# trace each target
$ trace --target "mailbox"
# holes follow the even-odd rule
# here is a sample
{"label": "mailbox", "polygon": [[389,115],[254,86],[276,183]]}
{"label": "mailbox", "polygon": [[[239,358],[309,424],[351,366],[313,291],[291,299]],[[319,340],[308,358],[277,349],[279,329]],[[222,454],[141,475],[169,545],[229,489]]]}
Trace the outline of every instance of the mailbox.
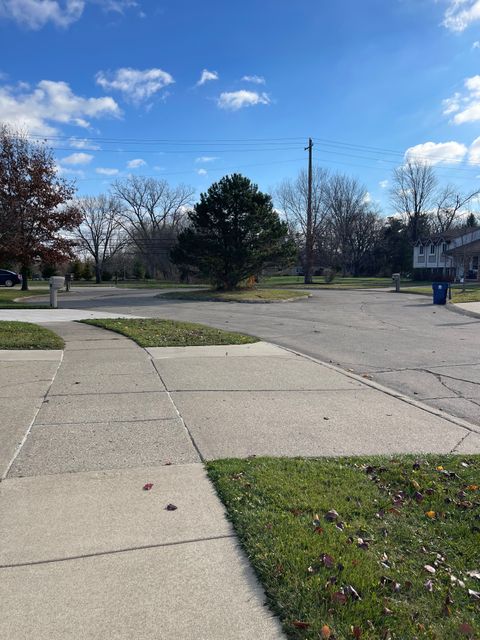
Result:
{"label": "mailbox", "polygon": [[64,277],[60,276],[51,276],[49,280],[50,287],[58,290],[59,289],[63,288],[64,284]]}
{"label": "mailbox", "polygon": [[393,273],[392,275],[392,279],[395,286],[395,291],[398,292],[400,291],[400,280],[401,274],[399,273]]}
{"label": "mailbox", "polygon": [[64,277],[60,276],[53,276],[49,278],[50,294],[50,308],[57,308],[58,304],[57,299],[57,294],[58,290],[62,289],[64,285]]}

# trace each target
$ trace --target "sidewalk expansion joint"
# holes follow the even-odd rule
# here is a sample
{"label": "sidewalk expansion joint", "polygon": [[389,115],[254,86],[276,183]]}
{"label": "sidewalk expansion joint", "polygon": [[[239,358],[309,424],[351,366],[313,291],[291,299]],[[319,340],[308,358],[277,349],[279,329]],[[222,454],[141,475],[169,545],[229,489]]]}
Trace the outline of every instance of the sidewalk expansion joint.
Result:
{"label": "sidewalk expansion joint", "polygon": [[56,558],[52,558],[44,560],[32,561],[20,563],[0,564],[0,570],[11,569],[34,566],[54,564],[59,563],[100,557],[153,549],[191,544],[202,542],[206,542],[219,540],[236,538],[235,533],[212,536],[204,538],[196,538],[185,540],[146,545],[135,546],[105,551],[94,552],[90,553]]}
{"label": "sidewalk expansion joint", "polygon": [[68,427],[69,426],[85,425],[106,424],[126,424],[140,422],[144,423],[147,422],[170,421],[175,420],[175,417],[159,418],[161,417],[146,419],[136,417],[131,419],[125,420],[110,420],[106,419],[100,420],[91,420],[79,422],[56,422],[36,423],[32,426],[35,428],[39,427],[62,426]]}
{"label": "sidewalk expansion joint", "polygon": [[97,392],[99,391],[91,392],[93,391],[82,393],[57,393],[49,394],[49,398],[62,397],[74,397],[95,396],[114,395],[123,396],[126,394],[132,395],[135,394],[154,394],[165,393],[165,389],[153,389],[155,390],[139,391],[132,390],[124,391],[111,391]]}
{"label": "sidewalk expansion joint", "polygon": [[171,402],[177,416],[184,428],[187,435],[201,462],[205,462],[205,459],[196,442],[193,436],[177,406],[172,396],[165,383],[154,359],[150,357],[150,362],[161,382],[165,388],[165,393],[167,394],[170,401]]}
{"label": "sidewalk expansion joint", "polygon": [[453,448],[450,452],[452,454],[456,453],[458,449],[463,443],[471,434],[473,432],[467,432]]}
{"label": "sidewalk expansion joint", "polygon": [[283,388],[267,389],[258,388],[254,389],[244,388],[246,389],[233,389],[229,388],[215,389],[170,389],[169,393],[217,393],[221,392],[236,393],[246,393],[250,394],[259,393],[319,393],[344,392],[350,392],[367,391],[361,387],[353,387],[351,388],[312,389],[285,389]]}
{"label": "sidewalk expansion joint", "polygon": [[165,383],[154,359],[150,357],[150,361],[162,384],[165,388],[169,399],[176,413],[178,418],[181,422],[189,439],[201,462],[204,463],[205,459],[196,442],[192,434],[178,408],[172,396]]}

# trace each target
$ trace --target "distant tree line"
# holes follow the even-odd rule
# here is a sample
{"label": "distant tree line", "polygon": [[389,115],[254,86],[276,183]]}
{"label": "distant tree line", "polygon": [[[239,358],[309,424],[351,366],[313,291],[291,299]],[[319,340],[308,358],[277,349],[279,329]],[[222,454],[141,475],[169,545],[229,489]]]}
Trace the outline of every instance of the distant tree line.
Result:
{"label": "distant tree line", "polygon": [[[411,160],[393,171],[390,199],[394,215],[383,217],[378,205],[372,202],[365,185],[348,175],[333,173],[320,167],[315,167],[312,176],[312,211],[314,242],[314,262],[320,270],[327,267],[345,275],[389,275],[393,272],[409,273],[412,269],[413,244],[419,239],[460,227],[475,227],[478,223],[476,216],[469,208],[479,198],[480,190],[473,190],[464,194],[452,184],[442,185],[433,167],[423,162]],[[283,212],[298,246],[301,264],[305,259],[306,217],[307,206],[308,178],[306,171],[300,171],[297,178],[283,181],[276,190],[275,196],[278,208]]]}
{"label": "distant tree line", "polygon": [[[71,272],[74,278],[102,282],[114,278],[208,279],[218,287],[231,288],[257,277],[267,268],[274,270],[305,263],[306,218],[308,187],[307,171],[301,171],[295,179],[284,180],[271,195],[263,193],[244,176],[233,174],[215,183],[194,203],[195,190],[186,184],[171,186],[165,179],[137,176],[125,177],[114,182],[107,194],[75,198],[75,184],[59,176],[52,152],[43,144],[31,142],[25,134],[13,131],[3,124],[0,129],[0,266],[17,265],[24,277],[23,287],[27,289],[29,274],[36,272],[47,278],[60,267]],[[478,200],[479,190],[463,193],[453,185],[441,183],[432,166],[418,161],[409,161],[393,171],[390,195],[394,215],[384,218],[363,184],[353,177],[314,166],[312,178],[312,219],[314,243],[314,264],[318,272],[328,271],[354,275],[388,275],[396,271],[407,273],[411,272],[413,244],[420,238],[461,226],[476,226],[478,222],[470,207]]]}

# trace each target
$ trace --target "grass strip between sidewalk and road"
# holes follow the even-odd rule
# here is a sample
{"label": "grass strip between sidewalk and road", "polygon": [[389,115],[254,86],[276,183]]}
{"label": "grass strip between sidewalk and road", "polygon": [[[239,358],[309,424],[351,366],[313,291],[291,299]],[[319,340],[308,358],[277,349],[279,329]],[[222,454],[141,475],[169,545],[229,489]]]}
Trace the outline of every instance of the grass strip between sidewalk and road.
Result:
{"label": "grass strip between sidewalk and road", "polygon": [[63,339],[56,334],[49,330],[40,326],[31,323],[15,321],[0,321],[0,349],[7,350],[38,350],[63,349],[65,345]]}
{"label": "grass strip between sidewalk and road", "polygon": [[83,320],[79,322],[110,330],[121,334],[133,340],[142,347],[171,347],[225,345],[246,344],[258,342],[258,338],[240,333],[228,332],[200,324],[160,319],[99,319]]}
{"label": "grass strip between sidewalk and road", "polygon": [[[469,285],[466,286],[465,291],[463,291],[462,285],[456,285],[452,287],[452,297],[451,302],[455,303],[472,302],[480,302],[480,285]],[[406,293],[423,295],[432,297],[432,286],[410,287],[401,288],[401,293]]]}
{"label": "grass strip between sidewalk and road", "polygon": [[328,459],[283,459],[261,458],[219,460],[207,463],[207,469],[244,548],[265,590],[270,607],[278,614],[289,639],[382,640],[471,640],[480,638],[480,456],[462,455],[458,456],[410,456]]}
{"label": "grass strip between sidewalk and road", "polygon": [[293,300],[298,300],[309,297],[309,293],[305,291],[282,289],[253,288],[255,289],[249,289],[229,291],[204,290],[198,291],[171,292],[157,296],[162,299],[200,301],[229,302],[258,303],[264,303],[281,302]]}
{"label": "grass strip between sidewalk and road", "polygon": [[26,308],[30,309],[41,308],[47,308],[49,305],[37,305],[15,302],[16,298],[24,298],[38,295],[49,294],[49,288],[34,289],[27,291],[23,291],[12,288],[7,288],[0,291],[0,309],[4,308],[9,309],[19,309]]}

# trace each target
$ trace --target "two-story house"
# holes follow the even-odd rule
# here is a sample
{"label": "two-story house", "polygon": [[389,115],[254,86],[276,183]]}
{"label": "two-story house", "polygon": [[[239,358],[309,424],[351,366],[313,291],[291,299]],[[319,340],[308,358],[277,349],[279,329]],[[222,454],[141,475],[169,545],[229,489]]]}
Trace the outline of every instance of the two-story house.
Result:
{"label": "two-story house", "polygon": [[480,227],[453,230],[419,239],[414,245],[413,260],[413,268],[421,270],[428,276],[448,276],[458,279],[463,278],[467,279],[480,280],[479,260],[480,256]]}

